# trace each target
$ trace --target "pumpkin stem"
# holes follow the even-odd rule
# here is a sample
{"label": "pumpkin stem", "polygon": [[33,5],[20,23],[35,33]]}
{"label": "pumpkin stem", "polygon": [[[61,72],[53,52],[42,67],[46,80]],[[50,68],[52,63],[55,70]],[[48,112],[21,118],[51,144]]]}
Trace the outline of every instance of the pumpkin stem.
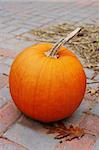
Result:
{"label": "pumpkin stem", "polygon": [[78,28],[77,28],[72,32],[66,36],[66,37],[61,39],[57,42],[55,44],[51,49],[51,50],[45,53],[47,55],[45,56],[50,56],[56,58],[57,58],[57,53],[60,47],[74,37],[81,29],[79,26]]}

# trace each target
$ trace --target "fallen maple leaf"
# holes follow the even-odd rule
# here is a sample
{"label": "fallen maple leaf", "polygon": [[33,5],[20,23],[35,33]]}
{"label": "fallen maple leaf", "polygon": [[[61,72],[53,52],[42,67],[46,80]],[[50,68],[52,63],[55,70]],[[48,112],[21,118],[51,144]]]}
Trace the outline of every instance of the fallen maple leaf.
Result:
{"label": "fallen maple leaf", "polygon": [[84,129],[83,129],[79,127],[75,127],[72,125],[71,125],[68,127],[65,126],[63,122],[59,122],[59,123],[51,125],[52,126],[45,126],[46,129],[48,129],[47,133],[49,134],[53,134],[56,136],[54,138],[56,139],[67,140],[65,141],[69,140],[69,141],[75,138],[79,138],[79,139],[85,134]]}

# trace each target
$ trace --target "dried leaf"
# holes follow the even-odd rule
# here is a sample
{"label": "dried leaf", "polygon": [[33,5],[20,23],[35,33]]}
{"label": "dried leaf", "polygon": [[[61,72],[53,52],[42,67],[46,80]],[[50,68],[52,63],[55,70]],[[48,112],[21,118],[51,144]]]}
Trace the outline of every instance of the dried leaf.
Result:
{"label": "dried leaf", "polygon": [[[89,87],[87,87],[87,91],[86,92],[87,94],[86,95],[89,97],[86,99],[91,100],[93,101],[94,99],[95,101],[98,100],[99,100],[99,90],[97,86],[96,89]],[[88,95],[89,95],[90,96],[88,96]]]}
{"label": "dried leaf", "polygon": [[90,92],[93,96],[96,92],[96,90],[95,89],[91,89]]}
{"label": "dried leaf", "polygon": [[66,128],[65,124],[61,121],[57,123],[58,127],[60,127],[62,129],[66,129]]}
{"label": "dried leaf", "polygon": [[94,67],[96,67],[96,65],[91,63],[88,63],[84,65],[85,68],[89,68],[90,69]]}
{"label": "dried leaf", "polygon": [[87,93],[90,93],[91,97],[92,96],[98,93],[99,91],[98,89],[93,89],[95,88],[88,87],[87,89]]}
{"label": "dried leaf", "polygon": [[[49,134],[53,134],[56,136],[53,138],[57,139],[61,140],[59,139],[64,140],[71,140],[75,138],[80,138],[85,134],[84,129],[77,127],[73,127],[75,126],[71,125],[68,127],[67,128],[63,122],[60,122],[56,124],[53,124],[53,126],[47,126],[48,131],[46,132]],[[46,129],[46,126],[45,127]]]}
{"label": "dried leaf", "polygon": [[99,42],[99,36],[96,36],[96,42]]}
{"label": "dried leaf", "polygon": [[7,76],[9,75],[5,73],[1,73],[5,76]]}

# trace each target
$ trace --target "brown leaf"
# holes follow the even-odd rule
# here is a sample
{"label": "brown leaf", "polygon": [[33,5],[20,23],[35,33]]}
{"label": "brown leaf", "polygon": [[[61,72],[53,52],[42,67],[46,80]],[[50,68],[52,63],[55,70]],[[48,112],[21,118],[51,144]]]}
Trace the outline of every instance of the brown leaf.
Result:
{"label": "brown leaf", "polygon": [[62,121],[61,121],[57,123],[58,127],[63,128],[61,129],[66,129],[66,127]]}
{"label": "brown leaf", "polygon": [[98,93],[98,88],[97,90],[93,88],[88,87],[87,89],[87,93],[90,93],[91,97],[92,96]]}
{"label": "brown leaf", "polygon": [[97,66],[91,63],[88,63],[84,65],[85,68],[89,68],[90,69],[94,67],[95,67]]}
{"label": "brown leaf", "polygon": [[9,75],[5,73],[1,73],[5,76],[7,76]]}
{"label": "brown leaf", "polygon": [[51,126],[47,127],[48,131],[47,133],[49,134],[53,134],[56,136],[53,138],[60,140],[60,139],[63,140],[71,140],[75,138],[81,138],[85,133],[84,134],[84,129],[77,127],[73,127],[75,126],[71,125],[67,128],[63,122],[58,122],[57,124],[53,124],[53,126]]}

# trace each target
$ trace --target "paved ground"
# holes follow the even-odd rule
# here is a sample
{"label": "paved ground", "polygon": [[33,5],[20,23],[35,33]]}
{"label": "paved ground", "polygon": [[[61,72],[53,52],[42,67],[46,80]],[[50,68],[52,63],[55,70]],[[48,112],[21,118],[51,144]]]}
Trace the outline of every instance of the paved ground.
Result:
{"label": "paved ground", "polygon": [[[65,22],[73,22],[77,24],[95,24],[99,25],[99,0],[93,0],[88,1],[84,0],[82,1],[76,0],[62,0],[54,1],[56,0],[47,1],[49,0],[43,1],[23,1],[19,2],[9,0],[5,2],[0,0],[0,136],[1,134],[0,141],[0,150],[55,150],[53,149],[62,150],[99,150],[99,139],[97,133],[99,133],[99,104],[94,95],[92,96],[86,94],[84,99],[82,103],[78,109],[73,115],[73,116],[66,120],[66,124],[79,124],[80,127],[84,127],[87,130],[93,132],[91,134],[87,134],[79,140],[75,139],[71,141],[64,142],[61,144],[58,143],[58,141],[54,140],[53,137],[46,134],[44,129],[41,124],[35,121],[31,120],[20,113],[20,111],[16,108],[11,99],[8,86],[8,77],[11,64],[16,54],[20,52],[24,48],[34,43],[34,41],[27,41],[23,39],[18,39],[17,36],[22,35],[30,36],[28,32],[32,29],[42,27],[49,25],[54,24]],[[91,70],[87,68],[85,69],[88,79],[91,80],[95,70]],[[89,86],[96,88],[99,85],[93,84]],[[94,77],[99,81],[99,76]],[[92,134],[97,135],[97,136],[93,136]],[[85,111],[88,113],[83,113]]]}

